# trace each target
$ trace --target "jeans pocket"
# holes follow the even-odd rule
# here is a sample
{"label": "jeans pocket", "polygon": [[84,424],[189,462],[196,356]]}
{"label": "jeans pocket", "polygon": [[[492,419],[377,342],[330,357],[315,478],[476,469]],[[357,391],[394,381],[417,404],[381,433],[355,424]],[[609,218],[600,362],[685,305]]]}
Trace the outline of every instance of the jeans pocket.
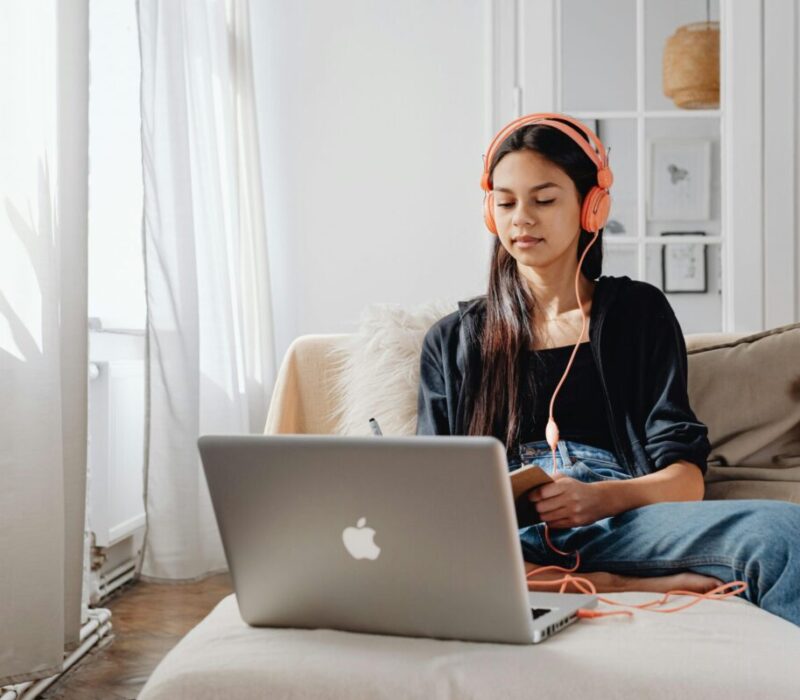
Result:
{"label": "jeans pocket", "polygon": [[612,465],[601,460],[587,459],[589,460],[578,460],[572,465],[581,481],[610,481],[630,478],[630,476],[622,472],[618,465]]}

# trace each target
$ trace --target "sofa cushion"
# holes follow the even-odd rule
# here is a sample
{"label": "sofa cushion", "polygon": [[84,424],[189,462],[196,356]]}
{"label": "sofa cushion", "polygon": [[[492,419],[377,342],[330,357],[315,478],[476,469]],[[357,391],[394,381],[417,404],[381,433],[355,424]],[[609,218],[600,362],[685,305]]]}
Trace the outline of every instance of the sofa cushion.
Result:
{"label": "sofa cushion", "polygon": [[720,342],[687,342],[690,402],[698,418],[708,426],[712,449],[708,459],[706,498],[781,498],[800,503],[800,349],[800,322],[756,333],[731,337]]}
{"label": "sofa cushion", "polygon": [[708,465],[750,467],[800,467],[800,334],[800,322],[745,336],[727,342],[688,349],[690,401],[699,419],[708,426],[712,449]]}
{"label": "sofa cushion", "polygon": [[[618,608],[601,601],[597,608],[605,612],[633,611],[632,619],[623,616],[579,621],[538,645],[494,644],[346,632],[326,629],[255,628],[243,623],[234,594],[230,594],[162,659],[138,696],[139,700],[290,698],[297,700],[405,698],[515,699],[542,698],[614,698],[618,700],[701,698],[708,700],[751,697],[785,700],[797,698],[798,682],[794,663],[800,654],[800,633],[795,625],[739,597],[713,601],[674,595],[661,610]],[[628,606],[649,604],[661,596],[643,591],[611,594],[610,599]],[[663,614],[662,609],[697,603],[676,614]]]}

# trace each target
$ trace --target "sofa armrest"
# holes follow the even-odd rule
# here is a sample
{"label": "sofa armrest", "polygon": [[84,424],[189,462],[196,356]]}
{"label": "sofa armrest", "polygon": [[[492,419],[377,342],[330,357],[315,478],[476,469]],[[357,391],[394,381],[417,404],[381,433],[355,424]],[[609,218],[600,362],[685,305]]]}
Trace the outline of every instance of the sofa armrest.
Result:
{"label": "sofa armrest", "polygon": [[274,387],[264,430],[264,434],[334,434],[333,407],[331,384],[334,377],[335,364],[330,362],[330,354],[349,338],[349,334],[318,334],[300,336],[291,343],[282,362]]}

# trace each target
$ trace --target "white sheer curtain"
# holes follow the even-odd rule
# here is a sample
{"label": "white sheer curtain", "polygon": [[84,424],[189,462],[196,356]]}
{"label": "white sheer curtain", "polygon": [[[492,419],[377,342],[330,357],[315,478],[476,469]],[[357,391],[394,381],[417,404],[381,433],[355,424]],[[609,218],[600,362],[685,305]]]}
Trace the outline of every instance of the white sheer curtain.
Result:
{"label": "white sheer curtain", "polygon": [[227,568],[196,445],[198,436],[209,433],[262,433],[275,371],[266,243],[252,72],[247,0],[137,0],[142,69],[141,98],[144,193],[144,237],[148,337],[146,483],[147,529],[141,572],[146,579],[193,579]]}
{"label": "white sheer curtain", "polygon": [[54,3],[47,0],[12,0],[0,3],[0,397],[3,403],[0,412],[0,687],[54,675],[63,669],[64,652],[80,644],[83,544],[86,481],[88,346],[87,309],[87,237],[88,0]]}

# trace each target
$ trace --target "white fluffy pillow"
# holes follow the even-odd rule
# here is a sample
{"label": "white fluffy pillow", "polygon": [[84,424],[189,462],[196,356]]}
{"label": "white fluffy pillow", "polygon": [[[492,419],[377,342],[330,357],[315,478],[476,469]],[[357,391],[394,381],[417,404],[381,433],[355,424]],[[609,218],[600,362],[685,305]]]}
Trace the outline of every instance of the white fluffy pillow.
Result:
{"label": "white fluffy pillow", "polygon": [[329,353],[328,359],[333,369],[332,393],[333,405],[338,407],[333,415],[338,435],[371,435],[368,419],[373,417],[377,420],[384,435],[413,435],[416,429],[417,399],[421,345],[426,332],[438,319],[458,309],[457,300],[433,300],[410,310],[395,304],[374,304],[366,308],[361,316],[358,331]]}

